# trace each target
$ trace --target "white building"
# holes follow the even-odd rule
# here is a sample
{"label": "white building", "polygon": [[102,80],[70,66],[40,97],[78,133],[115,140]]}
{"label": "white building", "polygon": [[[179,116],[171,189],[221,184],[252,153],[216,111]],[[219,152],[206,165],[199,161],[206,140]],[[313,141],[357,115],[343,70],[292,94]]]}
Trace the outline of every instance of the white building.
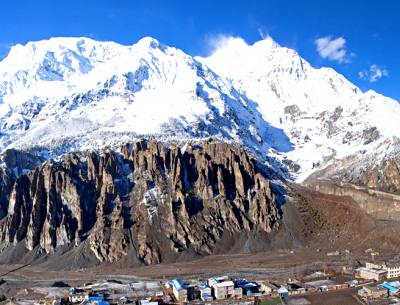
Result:
{"label": "white building", "polygon": [[395,278],[400,277],[400,264],[392,263],[394,264],[390,263],[385,265],[384,270],[388,271],[387,278]]}
{"label": "white building", "polygon": [[69,296],[69,301],[72,303],[79,303],[84,301],[86,297],[87,293],[74,293]]}
{"label": "white building", "polygon": [[238,288],[234,288],[234,295],[235,299],[241,299],[243,296],[243,289],[239,287]]}
{"label": "white building", "polygon": [[202,282],[199,286],[200,292],[200,298],[205,302],[212,302],[213,300],[211,287],[203,283]]}
{"label": "white building", "polygon": [[383,270],[387,271],[387,277],[388,279],[393,278],[400,277],[400,263],[391,263],[391,262],[379,264],[373,263],[368,263],[367,261],[366,266],[367,268],[371,268]]}
{"label": "white building", "polygon": [[171,281],[170,284],[172,287],[174,296],[178,302],[187,302],[188,300],[188,295],[187,286],[179,279],[175,279]]}
{"label": "white building", "polygon": [[356,269],[356,273],[357,272],[359,277],[363,279],[370,280],[380,281],[381,280],[387,278],[387,271],[385,270],[380,269],[372,268],[361,267],[361,268]]}
{"label": "white building", "polygon": [[148,299],[142,299],[144,300],[140,300],[139,303],[141,305],[158,305],[158,302],[153,302]]}
{"label": "white building", "polygon": [[212,288],[215,300],[216,299],[225,299],[232,298],[235,296],[234,285],[233,281],[225,280],[225,278],[221,279],[218,279],[212,278],[208,280],[208,283]]}

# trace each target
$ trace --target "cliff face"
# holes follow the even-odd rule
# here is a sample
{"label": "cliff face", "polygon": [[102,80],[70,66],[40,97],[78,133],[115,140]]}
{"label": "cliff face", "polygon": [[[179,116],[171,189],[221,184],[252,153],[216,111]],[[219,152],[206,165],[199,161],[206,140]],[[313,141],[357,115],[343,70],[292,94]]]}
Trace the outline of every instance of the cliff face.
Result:
{"label": "cliff face", "polygon": [[400,214],[400,196],[395,194],[379,191],[375,189],[338,181],[326,179],[316,179],[312,180],[308,180],[305,184],[310,188],[322,193],[338,196],[342,198],[352,198],[359,206],[365,212],[377,219],[382,220],[398,221]]}
{"label": "cliff face", "polygon": [[217,243],[229,236],[248,234],[255,231],[267,234],[277,226],[280,213],[268,181],[256,166],[255,161],[239,148],[220,143],[205,143],[201,146],[187,146],[183,148],[145,141],[123,146],[120,153],[109,151],[99,154],[66,154],[61,162],[48,161],[27,174],[23,174],[16,178],[6,170],[0,173],[0,210],[1,214],[0,235],[2,252],[21,243],[29,250],[40,249],[49,255],[61,247],[73,248],[84,244],[99,261],[114,262],[133,255],[146,264],[157,263],[170,260],[186,252],[202,255],[212,254],[217,247]]}
{"label": "cliff face", "polygon": [[12,172],[5,168],[0,168],[0,219],[4,218],[7,214],[8,209],[9,197],[13,187],[13,185],[15,181],[15,177]]}
{"label": "cliff face", "polygon": [[338,196],[347,196],[353,198],[365,212],[379,219],[397,221],[400,215],[400,158],[392,157],[381,160],[374,166],[370,160],[365,165],[362,158],[353,157],[333,163],[323,170],[313,173],[302,184],[317,191]]}
{"label": "cliff face", "polygon": [[375,166],[366,168],[362,170],[356,171],[352,171],[356,173],[353,175],[351,170],[347,175],[342,175],[344,176],[344,180],[354,184],[365,186],[374,189],[390,193],[399,194],[400,196],[400,158],[391,158],[382,161],[381,163]]}

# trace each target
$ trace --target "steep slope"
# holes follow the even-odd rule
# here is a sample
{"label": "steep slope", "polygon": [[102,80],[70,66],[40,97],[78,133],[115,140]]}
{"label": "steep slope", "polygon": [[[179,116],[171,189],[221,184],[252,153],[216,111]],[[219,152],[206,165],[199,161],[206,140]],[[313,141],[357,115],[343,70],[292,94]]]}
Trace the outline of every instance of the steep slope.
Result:
{"label": "steep slope", "polygon": [[[296,51],[280,46],[270,38],[249,45],[240,38],[226,38],[209,58],[196,58],[207,65],[251,100],[257,104],[257,109],[266,121],[278,129],[284,130],[293,145],[293,149],[286,151],[276,146],[276,154],[291,170],[297,181],[302,181],[313,172],[318,171],[343,159],[358,161],[352,165],[358,172],[380,166],[381,162],[399,156],[399,140],[396,127],[400,121],[400,106],[398,102],[371,91],[363,93],[361,90],[330,68],[316,69],[298,55]],[[279,137],[275,137],[275,141],[279,142]]]}
{"label": "steep slope", "polygon": [[256,249],[268,247],[268,237],[272,231],[277,229],[281,213],[269,181],[252,158],[244,151],[236,147],[221,143],[204,143],[202,147],[188,145],[183,148],[168,146],[155,142],[143,141],[122,146],[121,153],[107,151],[100,155],[95,153],[81,154],[67,154],[60,162],[48,161],[29,173],[15,178],[12,171],[2,173],[0,183],[2,194],[10,199],[1,201],[0,246],[0,260],[11,262],[31,261],[35,252],[37,260],[47,254],[50,258],[56,254],[73,252],[75,257],[70,266],[78,267],[89,262],[111,262],[126,260],[132,264],[165,262],[223,251],[240,251],[245,247],[249,252],[253,248],[251,236],[256,236]]}
{"label": "steep slope", "polygon": [[[269,125],[255,109],[255,104],[226,83],[205,66],[180,50],[163,45],[153,38],[144,38],[132,46],[124,46],[111,42],[99,42],[84,38],[53,38],[47,41],[31,42],[24,46],[18,45],[12,48],[8,57],[0,63],[0,150],[15,148],[33,151],[47,158],[66,152],[97,148],[110,145],[115,147],[125,142],[144,137],[168,141],[212,137],[241,143],[253,151],[263,154],[269,149],[268,135],[277,131]],[[290,144],[285,134],[280,132],[282,143]]]}

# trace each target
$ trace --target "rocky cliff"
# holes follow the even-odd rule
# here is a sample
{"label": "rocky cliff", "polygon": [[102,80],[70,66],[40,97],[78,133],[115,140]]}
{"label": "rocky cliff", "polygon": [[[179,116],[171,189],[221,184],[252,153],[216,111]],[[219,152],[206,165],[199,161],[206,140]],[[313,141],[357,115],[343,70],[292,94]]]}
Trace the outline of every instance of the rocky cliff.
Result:
{"label": "rocky cliff", "polygon": [[350,197],[365,211],[378,219],[387,220],[398,221],[400,214],[400,159],[389,155],[386,159],[376,161],[377,165],[363,166],[363,161],[362,157],[353,157],[342,160],[338,160],[323,169],[312,174],[302,184],[322,193]]}
{"label": "rocky cliff", "polygon": [[174,260],[183,255],[207,255],[219,250],[218,243],[223,243],[225,252],[236,247],[236,236],[249,236],[252,231],[267,235],[278,226],[280,210],[268,180],[252,158],[243,150],[227,144],[207,142],[201,145],[168,146],[155,142],[142,141],[132,144],[124,145],[119,152],[112,151],[66,154],[61,161],[48,160],[28,173],[15,174],[15,170],[3,168],[0,174],[0,229],[1,253],[9,253],[10,249],[22,247],[27,251],[35,250],[43,255],[50,256],[61,248],[68,252],[82,247],[100,262],[114,262],[123,259],[129,259],[148,264]]}
{"label": "rocky cliff", "polygon": [[398,221],[400,217],[400,196],[395,194],[390,193],[377,190],[376,189],[329,179],[308,179],[305,185],[312,189],[321,193],[333,195],[341,197],[344,201],[347,198],[352,198],[363,211],[377,219],[382,220]]}
{"label": "rocky cliff", "polygon": [[340,171],[335,175],[342,180],[350,183],[367,187],[372,189],[394,194],[400,195],[400,158],[396,157],[392,157],[383,160],[374,166],[366,167],[357,166],[358,164],[353,165],[345,170]]}

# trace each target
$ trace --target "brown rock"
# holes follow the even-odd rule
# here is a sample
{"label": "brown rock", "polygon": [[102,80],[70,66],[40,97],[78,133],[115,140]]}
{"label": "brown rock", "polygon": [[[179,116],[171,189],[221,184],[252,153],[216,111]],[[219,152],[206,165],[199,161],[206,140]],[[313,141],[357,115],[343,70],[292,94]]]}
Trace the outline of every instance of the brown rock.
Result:
{"label": "brown rock", "polygon": [[63,246],[78,246],[85,243],[98,261],[115,262],[134,254],[144,263],[149,264],[172,260],[185,252],[203,256],[214,252],[219,239],[254,231],[271,232],[277,225],[280,214],[268,181],[258,169],[254,160],[244,151],[228,144],[207,142],[200,146],[187,146],[184,152],[174,145],[166,146],[157,142],[143,141],[122,146],[121,153],[110,151],[99,154],[66,154],[62,162],[46,162],[27,175],[20,175],[14,183],[4,173],[0,176],[2,192],[1,205],[5,220],[0,225],[0,241],[7,247],[12,247],[22,241],[29,250],[39,248],[50,254]]}

